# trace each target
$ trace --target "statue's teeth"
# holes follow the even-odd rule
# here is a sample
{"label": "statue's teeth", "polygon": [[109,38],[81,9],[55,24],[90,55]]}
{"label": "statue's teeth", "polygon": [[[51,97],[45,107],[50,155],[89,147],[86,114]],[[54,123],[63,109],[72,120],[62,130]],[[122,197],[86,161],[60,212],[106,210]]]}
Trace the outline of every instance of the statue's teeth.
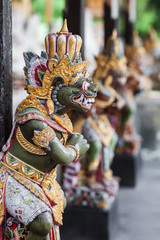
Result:
{"label": "statue's teeth", "polygon": [[82,102],[84,97],[84,95],[82,94],[79,99],[80,102]]}
{"label": "statue's teeth", "polygon": [[82,93],[81,96],[79,98],[75,99],[76,102],[88,108],[91,108],[92,104],[95,100],[95,98],[87,97],[85,97]]}
{"label": "statue's teeth", "polygon": [[87,98],[84,98],[84,100],[83,104],[86,105],[88,101],[87,102]]}

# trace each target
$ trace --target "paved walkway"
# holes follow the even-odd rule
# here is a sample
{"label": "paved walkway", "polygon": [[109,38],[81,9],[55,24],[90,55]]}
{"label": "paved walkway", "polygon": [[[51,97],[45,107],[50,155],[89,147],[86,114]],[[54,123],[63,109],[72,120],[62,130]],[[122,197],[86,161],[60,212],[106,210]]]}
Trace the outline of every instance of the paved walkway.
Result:
{"label": "paved walkway", "polygon": [[114,240],[160,240],[160,161],[150,161],[143,164],[138,183],[136,188],[121,188],[119,195],[119,210],[118,227],[117,238]]}

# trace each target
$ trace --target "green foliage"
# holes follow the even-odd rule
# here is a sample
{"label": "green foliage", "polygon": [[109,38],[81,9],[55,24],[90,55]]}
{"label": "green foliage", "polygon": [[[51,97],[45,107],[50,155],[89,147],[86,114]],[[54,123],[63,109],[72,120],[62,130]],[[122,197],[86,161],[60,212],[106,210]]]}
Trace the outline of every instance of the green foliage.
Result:
{"label": "green foliage", "polygon": [[[38,13],[41,17],[41,19],[44,23],[45,21],[45,2],[47,1],[43,0],[32,0],[32,3],[34,12]],[[65,6],[65,0],[57,0],[53,1],[53,18],[56,19],[62,17],[62,13]]]}
{"label": "green foliage", "polygon": [[54,3],[54,18],[57,18],[62,17],[63,13],[62,13],[65,7],[65,0],[55,0]]}
{"label": "green foliage", "polygon": [[146,34],[154,24],[155,20],[156,22],[156,17],[155,12],[151,11],[150,12],[148,11],[144,12],[142,13],[144,14],[139,15],[138,20],[135,25],[135,27],[142,36]]}
{"label": "green foliage", "polygon": [[32,0],[32,4],[34,12],[38,13],[41,17],[41,18],[44,22],[45,18],[44,12],[45,6],[45,0]]}
{"label": "green foliage", "polygon": [[[160,25],[159,21],[160,11],[160,0],[137,0],[137,17],[135,25],[135,29],[137,29],[141,37],[147,34],[151,27],[154,27],[156,31],[160,33]],[[124,17],[122,12],[121,11],[119,22],[120,32],[124,32],[125,25],[124,24]],[[125,1],[123,0],[121,8],[124,9],[125,7]]]}
{"label": "green foliage", "polygon": [[158,31],[160,32],[159,24],[160,8],[160,0],[141,0],[139,1],[137,0],[137,20],[135,26],[135,28],[139,31],[140,35],[144,35],[149,31],[151,27],[153,27]]}
{"label": "green foliage", "polygon": [[153,24],[153,26],[160,34],[160,28],[159,24],[160,26],[159,22],[160,10],[160,0],[153,0],[155,1],[151,0],[147,0],[149,1],[148,5],[148,9],[152,8],[154,10],[156,18]]}

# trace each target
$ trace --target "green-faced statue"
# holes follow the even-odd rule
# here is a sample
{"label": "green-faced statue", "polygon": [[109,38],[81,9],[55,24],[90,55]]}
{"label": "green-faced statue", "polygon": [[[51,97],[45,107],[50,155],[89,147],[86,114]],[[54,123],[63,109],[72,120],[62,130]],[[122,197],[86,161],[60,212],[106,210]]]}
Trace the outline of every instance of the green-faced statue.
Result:
{"label": "green-faced statue", "polygon": [[55,34],[50,34],[45,37],[46,52],[42,52],[40,57],[32,52],[28,52],[24,53],[25,65],[24,69],[26,80],[26,89],[29,95],[19,105],[16,111],[14,124],[12,132],[8,141],[3,148],[1,153],[0,174],[0,192],[1,190],[0,221],[1,226],[0,233],[1,239],[12,239],[16,238],[30,240],[56,240],[60,239],[59,232],[59,227],[62,223],[62,215],[65,203],[62,190],[56,180],[56,172],[58,164],[67,164],[77,159],[87,151],[89,147],[88,143],[81,134],[73,133],[72,125],[67,113],[71,110],[77,110],[82,112],[86,112],[90,109],[98,90],[96,84],[93,83],[87,72],[88,62],[81,59],[80,52],[82,41],[80,36],[69,33],[65,21],[61,31]]}

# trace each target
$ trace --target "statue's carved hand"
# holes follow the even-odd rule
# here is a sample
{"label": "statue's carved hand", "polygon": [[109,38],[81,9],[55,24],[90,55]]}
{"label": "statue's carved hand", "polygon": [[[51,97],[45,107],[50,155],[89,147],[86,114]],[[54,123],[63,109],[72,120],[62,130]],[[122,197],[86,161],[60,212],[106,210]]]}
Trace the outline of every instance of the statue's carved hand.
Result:
{"label": "statue's carved hand", "polygon": [[70,134],[68,138],[66,146],[67,145],[71,145],[75,147],[79,150],[79,155],[83,155],[89,148],[89,144],[88,144],[86,139],[84,139],[83,135],[82,135],[78,133],[72,133],[74,134]]}

